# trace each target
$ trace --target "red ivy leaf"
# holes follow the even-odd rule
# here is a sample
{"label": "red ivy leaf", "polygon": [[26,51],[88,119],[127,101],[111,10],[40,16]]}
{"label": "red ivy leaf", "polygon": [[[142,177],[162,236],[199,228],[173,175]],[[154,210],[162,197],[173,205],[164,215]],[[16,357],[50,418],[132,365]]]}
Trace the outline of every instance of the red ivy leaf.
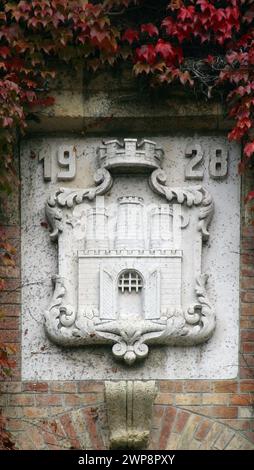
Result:
{"label": "red ivy leaf", "polygon": [[155,49],[158,54],[161,54],[164,59],[166,59],[173,56],[174,54],[172,45],[170,43],[166,42],[162,39],[159,39],[156,45]]}
{"label": "red ivy leaf", "polygon": [[139,48],[136,49],[136,53],[137,57],[140,61],[146,62],[151,65],[152,64],[155,62],[156,56],[156,52],[154,46],[150,44],[146,45],[144,45]]}
{"label": "red ivy leaf", "polygon": [[150,37],[153,36],[157,36],[159,33],[158,28],[154,25],[152,23],[148,23],[146,24],[142,24],[141,27],[141,32],[143,33],[147,33]]}
{"label": "red ivy leaf", "polygon": [[253,200],[254,198],[254,191],[250,191],[245,198],[245,203],[246,203]]}
{"label": "red ivy leaf", "polygon": [[244,147],[244,154],[245,154],[247,158],[249,158],[253,155],[254,151],[254,142],[248,142]]}
{"label": "red ivy leaf", "polygon": [[6,59],[9,55],[10,57],[10,48],[6,46],[2,46],[1,48],[0,46],[0,56],[4,59]]}
{"label": "red ivy leaf", "polygon": [[128,41],[130,45],[131,44],[136,40],[137,42],[139,39],[139,35],[138,31],[131,29],[127,29],[122,36],[122,40],[124,41]]}
{"label": "red ivy leaf", "polygon": [[211,55],[208,55],[206,59],[203,61],[211,65],[212,64],[215,62],[215,57]]}

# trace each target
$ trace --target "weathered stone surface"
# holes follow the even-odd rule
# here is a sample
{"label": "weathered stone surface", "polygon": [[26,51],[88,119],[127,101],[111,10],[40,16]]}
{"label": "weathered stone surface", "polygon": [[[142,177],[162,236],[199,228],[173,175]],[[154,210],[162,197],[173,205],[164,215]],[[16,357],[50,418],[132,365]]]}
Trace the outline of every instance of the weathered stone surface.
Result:
{"label": "weathered stone surface", "polygon": [[[156,346],[146,360],[144,368],[138,364],[129,369],[120,363],[114,363],[108,353],[109,349],[101,346],[62,350],[59,346],[55,346],[47,339],[43,330],[43,313],[48,307],[52,293],[51,276],[58,273],[56,248],[49,240],[44,212],[44,205],[49,195],[63,185],[67,188],[86,188],[92,186],[92,175],[98,166],[96,158],[96,149],[100,144],[100,140],[93,138],[84,140],[74,139],[47,139],[26,141],[23,146],[22,167],[22,195],[23,293],[23,377],[27,380],[69,379],[110,378],[113,371],[115,379],[198,378],[233,378],[237,375],[238,307],[239,224],[239,178],[237,174],[237,165],[239,154],[237,146],[227,144],[225,137],[148,137],[165,149],[164,167],[168,181],[168,188],[185,187],[190,188],[203,186],[211,193],[215,203],[215,218],[210,230],[211,234],[209,242],[204,245],[204,257],[202,271],[209,273],[208,293],[217,316],[217,327],[213,336],[208,343],[198,347],[178,348]],[[115,199],[132,195],[147,198],[150,194],[150,190],[139,175],[121,175],[106,197]],[[67,278],[70,269],[75,269],[75,251],[84,249],[82,227],[77,225],[75,229],[79,246],[72,245],[72,239],[63,237],[61,242],[65,248],[73,247],[74,252],[71,257],[59,256],[60,267],[64,266],[69,292],[77,293],[77,282]],[[57,165],[57,154],[64,144],[73,149],[76,160],[76,177],[63,182],[56,179],[65,170]],[[210,160],[218,150],[224,157],[229,150],[228,173],[219,179],[211,168]],[[202,160],[198,163],[200,172],[195,177],[195,166],[186,149],[198,143],[202,151]],[[36,159],[47,159],[52,156],[52,173],[46,173],[47,181],[43,182],[43,165]],[[189,282],[187,276],[182,291],[182,297],[188,296]],[[190,278],[195,277],[193,261],[187,263]],[[74,221],[68,220],[63,233],[71,232]],[[186,166],[191,164],[193,168],[185,182]],[[196,259],[200,259],[200,246],[196,245]],[[175,301],[176,290],[169,289],[173,296]],[[159,197],[154,195],[153,203],[157,202]],[[191,247],[193,242],[191,238],[187,243]],[[30,252],[37,253],[31,259]],[[77,219],[80,215],[75,208]],[[67,253],[65,249],[59,253]],[[61,230],[61,225],[55,225]]]}
{"label": "weathered stone surface", "polygon": [[156,394],[156,387],[154,381],[133,381],[107,382],[105,384],[105,393],[108,421],[110,436],[110,447],[114,449],[120,448],[121,449],[129,448],[134,449],[141,449],[147,446],[149,437],[151,422],[153,402]]}
{"label": "weathered stone surface", "polygon": [[183,127],[187,131],[199,130],[208,131],[228,130],[231,124],[229,120],[225,118],[225,112],[219,102],[199,100],[190,93],[189,94],[174,86],[167,95],[159,97],[147,91],[143,92],[137,86],[137,81],[129,71],[125,70],[117,77],[110,73],[87,74],[81,68],[70,73],[68,69],[58,65],[58,71],[57,78],[50,83],[51,94],[55,99],[55,104],[37,113],[38,122],[33,121],[29,123],[28,132],[32,134],[46,132],[50,133],[61,132],[79,132],[84,135],[99,134],[103,132],[113,133],[124,132],[163,132],[182,131]]}

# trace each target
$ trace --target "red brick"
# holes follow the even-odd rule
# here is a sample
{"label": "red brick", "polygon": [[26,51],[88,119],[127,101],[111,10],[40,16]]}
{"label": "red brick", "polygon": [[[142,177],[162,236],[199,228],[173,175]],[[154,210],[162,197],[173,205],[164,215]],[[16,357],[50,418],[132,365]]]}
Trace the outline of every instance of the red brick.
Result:
{"label": "red brick", "polygon": [[213,382],[213,388],[214,392],[219,393],[233,392],[233,393],[237,392],[237,388],[238,386],[237,382],[233,381],[230,381],[225,380],[216,382],[218,381]]}
{"label": "red brick", "polygon": [[60,417],[60,421],[62,425],[66,435],[69,438],[71,446],[75,448],[80,448],[80,443],[78,439],[78,437],[74,428],[73,425],[70,415],[66,414]]}
{"label": "red brick", "polygon": [[0,310],[3,317],[19,317],[21,313],[21,309],[20,306],[16,305],[1,305]]}
{"label": "red brick", "polygon": [[5,239],[19,238],[20,236],[20,227],[16,225],[1,225],[1,229],[3,237],[7,238]]}
{"label": "red brick", "polygon": [[227,393],[205,393],[207,394],[203,394],[202,401],[203,404],[206,405],[226,405],[229,403],[230,399],[230,395]]}
{"label": "red brick", "polygon": [[176,409],[172,407],[168,407],[165,412],[164,418],[162,424],[160,436],[159,441],[159,449],[165,449],[170,434],[173,428],[175,419],[176,417]]}
{"label": "red brick", "polygon": [[180,410],[179,410],[176,417],[174,427],[173,432],[180,433],[182,432],[190,416],[190,413]]}
{"label": "red brick", "polygon": [[100,435],[100,434],[99,430],[97,426],[98,416],[98,411],[95,409],[88,408],[83,410],[83,413],[85,417],[85,420],[91,443],[94,450],[103,450],[104,448],[104,444]]}
{"label": "red brick", "polygon": [[252,238],[244,238],[242,241],[242,249],[245,250],[253,250],[254,248],[254,238],[250,237]]}
{"label": "red brick", "polygon": [[254,253],[243,253],[241,256],[241,261],[244,265],[248,265],[252,266],[254,263]]}
{"label": "red brick", "polygon": [[3,393],[11,393],[9,394],[20,393],[21,391],[21,383],[19,382],[11,382],[3,381],[5,382],[0,382],[0,392]]}
{"label": "red brick", "polygon": [[254,432],[244,432],[245,437],[247,437],[247,439],[254,443]]}
{"label": "red brick", "polygon": [[49,412],[47,408],[35,407],[24,407],[22,411],[24,416],[25,417],[33,419],[46,418],[48,417]]}
{"label": "red brick", "polygon": [[185,381],[184,382],[184,390],[186,393],[191,392],[210,392],[211,388],[211,381],[207,380],[187,380]]}
{"label": "red brick", "polygon": [[253,378],[254,374],[254,367],[246,367],[242,366],[244,367],[240,367],[240,374],[239,372],[240,378],[244,378],[249,379]]}
{"label": "red brick", "polygon": [[31,440],[28,432],[22,432],[18,434],[16,434],[15,439],[15,445],[18,449],[25,450],[33,450],[33,443]]}
{"label": "red brick", "polygon": [[246,355],[241,355],[240,358],[240,365],[244,367],[250,367],[250,368],[254,367],[254,356],[252,355],[248,355],[248,354]]}
{"label": "red brick", "polygon": [[248,419],[241,419],[237,418],[239,419],[221,419],[220,422],[236,430],[249,430],[250,428],[250,420]]}
{"label": "red brick", "polygon": [[163,392],[182,392],[183,390],[184,381],[167,381],[163,380],[159,382],[160,391]]}
{"label": "red brick", "polygon": [[165,408],[164,406],[158,405],[154,405],[153,413],[153,417],[152,426],[154,428],[160,428],[161,422],[162,419],[164,414]]}
{"label": "red brick", "polygon": [[0,277],[3,278],[20,278],[20,270],[18,267],[6,266],[0,266]]}
{"label": "red brick", "polygon": [[21,283],[19,279],[6,279],[4,285],[4,291],[20,291],[21,285]]}
{"label": "red brick", "polygon": [[242,301],[248,303],[254,303],[254,292],[242,292],[241,297]]}
{"label": "red brick", "polygon": [[43,448],[44,447],[44,443],[43,434],[41,431],[41,430],[34,426],[31,426],[29,430],[29,435],[34,445],[34,450],[38,450]]}
{"label": "red brick", "polygon": [[252,225],[248,225],[242,228],[242,236],[246,238],[250,237],[254,237],[254,226]]}
{"label": "red brick", "polygon": [[254,276],[254,267],[251,265],[242,265],[241,270],[242,277],[243,276]]}
{"label": "red brick", "polygon": [[51,395],[43,394],[41,395],[37,395],[36,398],[36,404],[39,406],[58,406],[62,405],[62,397],[58,395]]}
{"label": "red brick", "polygon": [[17,330],[19,327],[19,318],[17,317],[7,317],[5,318],[1,318],[0,321],[0,329],[3,330]]}
{"label": "red brick", "polygon": [[48,422],[47,424],[47,428],[50,432],[54,432],[55,435],[60,438],[66,438],[66,435],[60,422],[55,420]]}
{"label": "red brick", "polygon": [[15,291],[2,291],[0,297],[0,304],[20,304],[21,300],[21,295],[19,291],[13,290]]}
{"label": "red brick", "polygon": [[240,384],[240,388],[241,392],[254,392],[254,378],[253,380],[247,381],[242,381]]}
{"label": "red brick", "polygon": [[181,394],[176,394],[175,399],[175,403],[178,405],[197,405],[201,404],[202,400],[201,394],[195,393],[197,394],[191,393],[185,393]]}
{"label": "red brick", "polygon": [[241,330],[248,329],[253,329],[254,327],[254,315],[251,319],[251,317],[242,317],[240,320],[240,328]]}
{"label": "red brick", "polygon": [[79,382],[78,385],[78,392],[80,393],[99,392],[103,392],[104,390],[104,384],[103,382],[93,381],[87,381],[85,382]]}
{"label": "red brick", "polygon": [[253,353],[254,351],[254,343],[248,342],[243,342],[241,346],[242,351],[245,353]]}
{"label": "red brick", "polygon": [[195,433],[195,438],[202,441],[207,435],[211,428],[213,424],[213,421],[204,419],[199,425]]}
{"label": "red brick", "polygon": [[250,341],[248,342],[254,341],[254,329],[253,331],[251,330],[248,331],[244,330],[246,331],[241,331],[241,340],[244,341],[248,341],[246,342]]}
{"label": "red brick", "polygon": [[103,401],[103,399],[100,395],[93,393],[86,393],[84,394],[77,395],[71,394],[67,394],[64,398],[65,405],[70,406],[85,405],[89,405],[97,403],[99,401]]}
{"label": "red brick", "polygon": [[170,393],[163,393],[159,392],[156,397],[155,400],[155,404],[166,405],[170,405],[174,403],[175,399],[175,395]]}
{"label": "red brick", "polygon": [[50,391],[56,393],[76,393],[77,391],[77,385],[75,382],[71,382],[65,381],[67,382],[54,382],[50,383]]}
{"label": "red brick", "polygon": [[[254,278],[252,277],[243,277],[241,281],[241,287],[244,289],[254,289]],[[254,255],[253,257],[253,264],[254,262]]]}
{"label": "red brick", "polygon": [[235,406],[185,406],[185,409],[202,415],[214,418],[237,418],[238,414],[238,408]]}
{"label": "red brick", "polygon": [[157,429],[151,429],[151,430],[149,438],[149,449],[152,450],[157,450],[159,447],[159,434]]}
{"label": "red brick", "polygon": [[251,394],[236,395],[236,394],[231,397],[230,402],[233,405],[241,405],[239,406],[253,405],[254,403],[254,396],[249,395]]}
{"label": "red brick", "polygon": [[9,398],[9,405],[12,406],[33,406],[34,404],[34,397],[33,395],[21,394],[14,394],[16,395],[11,395]]}
{"label": "red brick", "polygon": [[247,315],[248,316],[254,316],[254,305],[246,303],[242,303],[241,306],[241,315],[243,316]]}
{"label": "red brick", "polygon": [[25,425],[24,421],[19,419],[15,419],[9,418],[6,424],[6,426],[7,430],[12,431],[23,431],[25,426]]}
{"label": "red brick", "polygon": [[52,433],[46,431],[42,431],[42,432],[44,439],[45,443],[48,445],[56,446],[58,450],[59,446],[58,441],[55,435]]}
{"label": "red brick", "polygon": [[23,383],[23,389],[24,391],[43,392],[47,392],[48,390],[48,384],[46,383],[40,382],[36,383],[32,383],[28,382],[29,383]]}
{"label": "red brick", "polygon": [[1,330],[0,333],[0,342],[4,342],[6,345],[6,342],[18,342],[20,338],[20,334],[19,332],[15,330],[11,330],[5,331]]}
{"label": "red brick", "polygon": [[8,395],[4,394],[5,395],[0,395],[0,409],[3,407],[7,406]]}

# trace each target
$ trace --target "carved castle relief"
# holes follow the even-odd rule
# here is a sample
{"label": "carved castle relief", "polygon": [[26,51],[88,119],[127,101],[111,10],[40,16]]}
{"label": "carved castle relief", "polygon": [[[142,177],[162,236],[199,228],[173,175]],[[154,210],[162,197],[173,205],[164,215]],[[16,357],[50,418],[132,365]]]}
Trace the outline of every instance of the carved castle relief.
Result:
{"label": "carved castle relief", "polygon": [[[95,186],[87,189],[59,188],[49,196],[46,205],[46,213],[51,229],[50,238],[58,244],[59,272],[53,276],[54,293],[48,309],[45,313],[45,328],[48,336],[54,343],[65,346],[111,345],[114,357],[122,360],[130,366],[137,360],[145,359],[153,345],[182,346],[192,346],[206,342],[213,334],[215,327],[215,311],[208,298],[206,290],[207,276],[202,270],[203,245],[209,238],[208,228],[214,212],[213,199],[206,189],[199,185],[184,187],[172,187],[166,183],[166,173],[161,169],[164,151],[153,142],[146,140],[140,142],[136,139],[124,139],[122,143],[116,140],[107,141],[97,149],[100,167],[94,175]],[[126,173],[130,176],[121,191],[121,196],[113,192],[119,178]],[[145,188],[140,194],[132,183],[132,178]]]}

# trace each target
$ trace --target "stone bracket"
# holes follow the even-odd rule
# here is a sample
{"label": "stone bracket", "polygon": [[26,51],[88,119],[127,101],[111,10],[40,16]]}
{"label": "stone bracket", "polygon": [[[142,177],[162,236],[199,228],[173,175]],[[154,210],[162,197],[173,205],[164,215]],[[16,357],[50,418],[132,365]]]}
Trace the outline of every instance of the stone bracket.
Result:
{"label": "stone bracket", "polygon": [[148,444],[151,424],[153,403],[157,392],[156,381],[120,381],[116,382],[110,381],[105,381],[105,396],[107,411],[110,437],[110,449],[144,449]]}

